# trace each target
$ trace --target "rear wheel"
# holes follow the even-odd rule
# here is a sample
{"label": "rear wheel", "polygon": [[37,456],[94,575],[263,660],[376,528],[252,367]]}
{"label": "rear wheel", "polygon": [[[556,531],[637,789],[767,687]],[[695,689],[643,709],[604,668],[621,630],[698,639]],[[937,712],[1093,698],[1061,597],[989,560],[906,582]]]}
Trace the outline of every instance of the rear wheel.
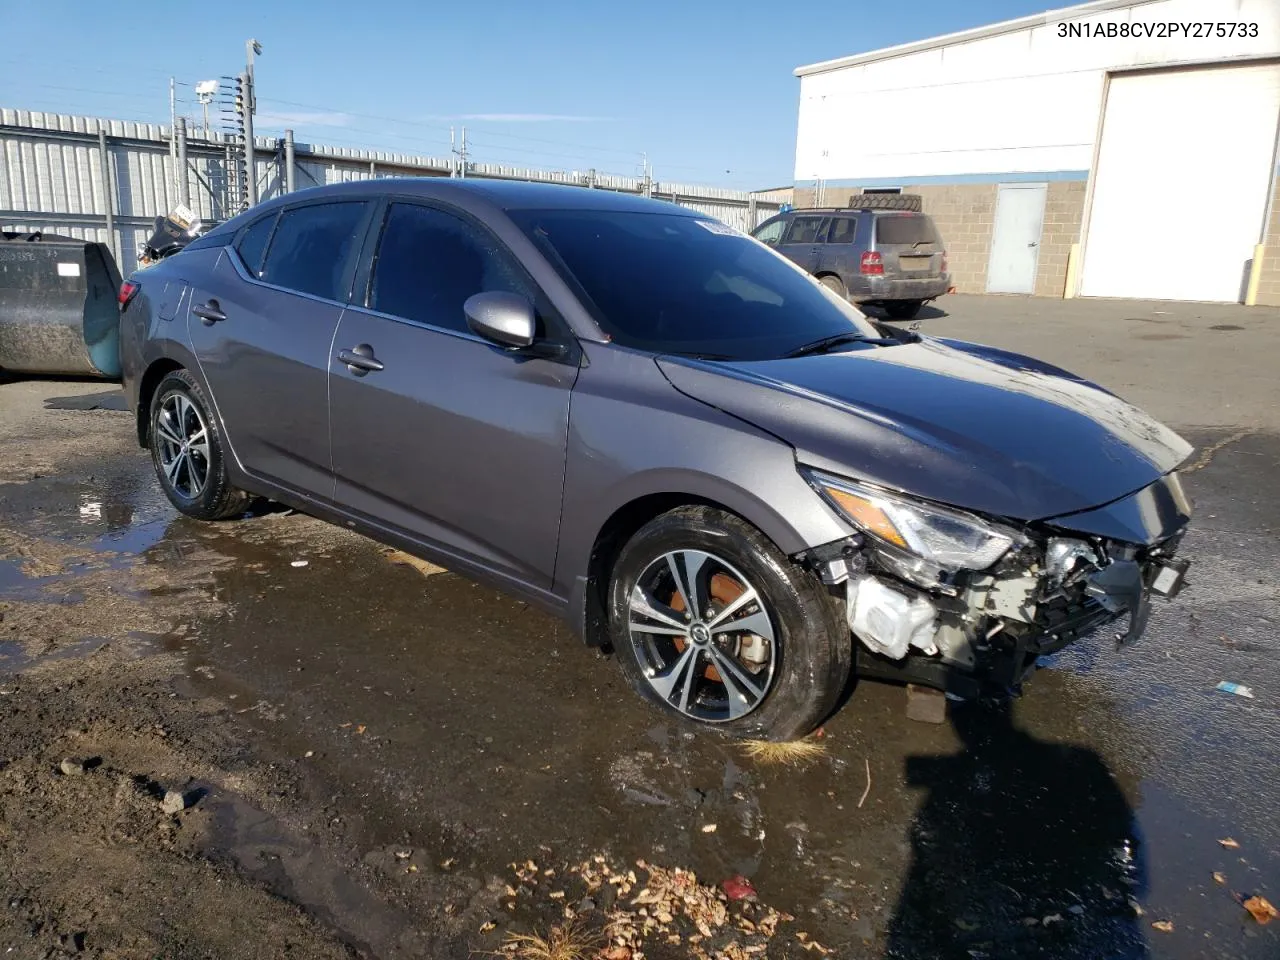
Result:
{"label": "rear wheel", "polygon": [[889,317],[893,319],[912,319],[917,315],[923,305],[923,300],[901,300],[897,301],[888,301],[884,302],[884,308]]}
{"label": "rear wheel", "polygon": [[714,726],[733,736],[786,740],[809,734],[833,709],[850,675],[852,645],[838,605],[812,574],[789,561],[764,535],[736,516],[710,507],[690,506],[665,513],[642,528],[623,549],[614,568],[610,592],[610,630],[623,674],[642,697],[695,724]]}
{"label": "rear wheel", "polygon": [[838,276],[828,274],[819,278],[820,282],[826,287],[843,299],[847,299],[847,292],[844,284]]}
{"label": "rear wheel", "polygon": [[186,370],[175,370],[163,379],[153,395],[150,412],[149,444],[157,477],[168,499],[184,515],[203,520],[225,519],[244,513],[252,501],[252,496],[231,485],[225,466],[226,460],[225,447],[215,419],[210,414],[210,407],[200,386]]}

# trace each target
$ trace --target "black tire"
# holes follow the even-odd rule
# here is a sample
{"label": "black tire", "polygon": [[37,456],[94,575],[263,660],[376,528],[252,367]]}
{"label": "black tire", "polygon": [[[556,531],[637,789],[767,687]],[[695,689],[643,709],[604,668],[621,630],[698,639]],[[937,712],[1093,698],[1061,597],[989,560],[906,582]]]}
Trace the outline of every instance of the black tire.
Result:
{"label": "black tire", "polygon": [[845,285],[838,276],[827,274],[818,278],[823,285],[843,299],[847,299],[847,291]]}
{"label": "black tire", "polygon": [[[217,421],[210,413],[211,406],[198,382],[185,370],[179,369],[168,374],[157,387],[152,397],[149,416],[149,445],[158,481],[169,500],[183,515],[202,520],[223,520],[243,514],[254,500],[253,496],[232,486],[227,473],[225,446]],[[174,421],[172,415],[173,407],[185,400],[198,415],[199,423],[193,419],[189,422],[204,426],[207,457],[193,452],[202,445],[196,444],[188,455],[185,468],[180,464],[172,477],[166,471],[165,460],[175,447],[166,441],[165,432]],[[204,468],[204,481],[197,487],[194,478],[198,477],[202,460]]]}
{"label": "black tire", "polygon": [[861,193],[851,196],[849,205],[851,208],[864,209],[882,209],[918,212],[922,212],[922,199],[920,195],[908,194],[876,194]]}
{"label": "black tire", "polygon": [[900,300],[898,301],[885,301],[883,306],[888,316],[893,319],[902,320],[913,319],[922,308],[924,300]]}
{"label": "black tire", "polygon": [[[735,515],[708,506],[689,506],[676,509],[651,520],[623,547],[612,572],[609,594],[609,631],[623,674],[637,692],[671,716],[697,726],[713,728],[733,737],[789,740],[807,735],[830,714],[846,687],[851,672],[852,640],[841,606],[814,575],[789,560],[762,533]],[[669,553],[683,550],[704,552],[740,571],[763,601],[768,618],[772,623],[771,682],[745,715],[718,720],[689,717],[653,688],[632,638],[630,598],[640,579]],[[695,653],[687,676],[704,691],[717,685],[709,678],[712,660]],[[749,605],[743,611],[749,614],[758,608]],[[681,641],[668,637],[665,642],[677,644]]]}

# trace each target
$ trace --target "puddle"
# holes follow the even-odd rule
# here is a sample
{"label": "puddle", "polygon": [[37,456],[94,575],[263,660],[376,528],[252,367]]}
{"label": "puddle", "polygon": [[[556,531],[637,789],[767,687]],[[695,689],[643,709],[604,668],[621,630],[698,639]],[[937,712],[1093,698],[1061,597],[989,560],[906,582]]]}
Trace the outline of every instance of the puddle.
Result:
{"label": "puddle", "polygon": [[90,656],[111,641],[104,638],[93,637],[63,644],[50,651],[34,655],[27,652],[19,641],[0,640],[0,674],[9,674],[20,673],[47,663]]}
{"label": "puddle", "polygon": [[233,861],[245,876],[299,905],[337,931],[350,945],[366,955],[387,958],[426,956],[423,943],[414,932],[411,917],[374,894],[369,888],[352,878],[349,866],[337,862],[319,847],[275,817],[239,799],[217,792],[216,788],[201,800],[212,818],[210,854]]}
{"label": "puddle", "polygon": [[54,410],[72,410],[85,411],[98,410],[127,412],[128,408],[124,393],[117,389],[94,394],[60,397],[53,397],[45,399],[45,409]]}

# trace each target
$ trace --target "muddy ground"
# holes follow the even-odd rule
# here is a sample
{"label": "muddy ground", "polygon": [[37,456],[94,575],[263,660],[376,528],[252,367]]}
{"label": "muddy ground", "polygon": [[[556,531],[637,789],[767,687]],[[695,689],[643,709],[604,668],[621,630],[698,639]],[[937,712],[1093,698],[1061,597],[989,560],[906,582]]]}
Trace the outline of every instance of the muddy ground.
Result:
{"label": "muddy ground", "polygon": [[[302,515],[276,511],[213,526],[179,518],[160,494],[109,385],[42,379],[0,385],[0,957],[463,957],[499,949],[510,932],[546,931],[573,913],[590,936],[608,928],[646,956],[1037,957],[1280,957],[1280,921],[1261,927],[1238,902],[1256,893],[1280,904],[1279,446],[1274,389],[1252,366],[1274,368],[1275,356],[1209,332],[1223,318],[1127,304],[1113,320],[1136,360],[1120,367],[1098,346],[1102,382],[1135,385],[1149,409],[1183,429],[1202,451],[1187,481],[1199,514],[1185,549],[1194,562],[1192,584],[1174,604],[1159,608],[1145,640],[1119,653],[1103,640],[1052,659],[1009,712],[955,706],[941,727],[908,721],[903,689],[866,682],[824,730],[822,753],[800,768],[767,764],[714,736],[688,734],[630,694],[611,661],[576,644],[562,625],[521,603]],[[1198,418],[1186,378],[1164,379],[1137,350],[1157,319],[1211,365],[1226,350],[1258,387]],[[957,298],[948,316],[928,320],[933,332],[1001,342],[1001,334]],[[750,878],[761,903],[723,903],[714,890],[735,874]],[[1078,368],[1090,358],[1078,341],[1036,352]],[[1214,691],[1223,678],[1251,686],[1253,700]],[[178,791],[185,809],[166,813],[166,792]]]}

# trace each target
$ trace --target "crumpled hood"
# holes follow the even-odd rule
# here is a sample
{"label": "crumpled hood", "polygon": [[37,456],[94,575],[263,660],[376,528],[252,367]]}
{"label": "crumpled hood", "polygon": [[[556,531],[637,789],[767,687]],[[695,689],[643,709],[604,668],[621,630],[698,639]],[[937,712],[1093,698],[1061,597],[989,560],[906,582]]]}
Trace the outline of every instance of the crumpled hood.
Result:
{"label": "crumpled hood", "polygon": [[712,362],[665,356],[656,361],[675,389],[768,431],[794,447],[801,464],[902,490],[928,499],[992,515],[1030,521],[1097,507],[1143,488],[1184,461],[1193,449],[1182,438],[1138,409],[1097,386],[1058,369],[1026,357],[956,341],[928,340],[887,347],[854,346],[842,353],[753,362]]}

